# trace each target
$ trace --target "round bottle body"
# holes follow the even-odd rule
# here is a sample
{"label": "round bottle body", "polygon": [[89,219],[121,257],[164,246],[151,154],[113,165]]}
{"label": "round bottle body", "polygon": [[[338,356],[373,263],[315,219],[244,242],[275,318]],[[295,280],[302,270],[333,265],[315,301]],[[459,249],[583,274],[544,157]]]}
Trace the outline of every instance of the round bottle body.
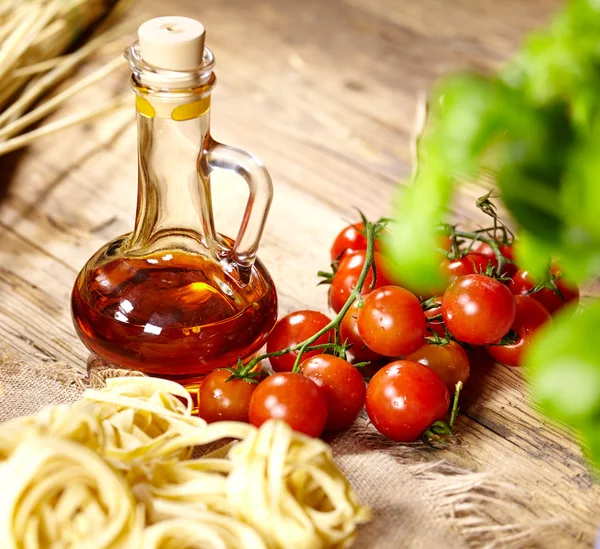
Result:
{"label": "round bottle body", "polygon": [[239,358],[244,362],[256,353],[265,342],[277,319],[277,297],[273,282],[263,265],[257,260],[241,279],[235,266],[225,260],[217,261],[210,256],[176,249],[167,249],[147,255],[124,255],[120,252],[128,234],[108,243],[91,258],[77,277],[72,294],[72,314],[77,333],[89,350],[111,365],[137,370],[147,374],[174,380],[184,384],[193,383],[217,368],[235,365]]}

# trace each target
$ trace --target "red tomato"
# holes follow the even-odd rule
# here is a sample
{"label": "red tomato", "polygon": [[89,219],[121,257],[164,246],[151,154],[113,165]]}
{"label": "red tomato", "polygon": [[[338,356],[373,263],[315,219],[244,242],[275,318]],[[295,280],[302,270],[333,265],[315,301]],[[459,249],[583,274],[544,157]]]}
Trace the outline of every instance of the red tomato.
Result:
{"label": "red tomato", "polygon": [[432,319],[435,317],[441,317],[441,308],[442,297],[436,297],[433,301],[433,303],[438,304],[438,307],[427,309],[424,313],[428,323],[428,330],[435,333],[442,338],[446,337],[446,332],[442,317],[440,318]]}
{"label": "red tomato", "polygon": [[454,260],[446,259],[442,262],[442,272],[446,274],[450,282],[452,282],[458,278],[469,274],[484,273],[485,272],[489,262],[493,266],[497,266],[497,262],[495,256],[491,257],[478,253],[471,252],[462,257]]}
{"label": "red tomato", "polygon": [[460,381],[464,384],[468,379],[470,372],[470,364],[466,353],[461,345],[451,340],[446,344],[442,345],[426,343],[414,352],[405,357],[406,360],[418,362],[428,367],[437,373],[446,385],[450,394],[454,394],[457,382]]}
{"label": "red tomato", "polygon": [[357,324],[359,309],[357,300],[355,301],[344,316],[340,324],[340,338],[341,342],[346,342],[351,346],[349,351],[353,358],[357,362],[370,362],[378,359],[381,356],[368,348],[358,333],[358,329]]}
{"label": "red tomato", "polygon": [[427,323],[419,301],[411,292],[396,286],[385,286],[375,290],[365,297],[363,307],[359,309],[357,326],[360,337],[370,349],[384,356],[399,356],[407,354],[417,349],[423,344]]}
{"label": "red tomato", "polygon": [[251,424],[258,427],[271,418],[284,420],[292,429],[313,437],[319,437],[325,426],[327,419],[327,403],[325,392],[313,380],[303,375],[289,372],[285,372],[270,376],[260,383],[251,397],[249,411],[249,419]]}
{"label": "red tomato", "polygon": [[510,366],[520,366],[523,352],[529,346],[532,334],[543,325],[551,320],[551,316],[544,306],[532,297],[526,296],[515,296],[516,308],[516,316],[511,328],[519,337],[515,344],[501,346],[493,345],[486,347],[489,354],[498,362]]}
{"label": "red tomato", "polygon": [[[331,285],[329,293],[329,300],[331,308],[337,313],[342,309],[351,293],[356,286],[365,261],[366,251],[359,251],[347,255],[340,263],[338,270],[334,276]],[[374,252],[374,260],[377,273],[376,288],[392,284],[386,273],[385,257],[378,252]],[[370,286],[372,282],[372,272],[370,271],[365,280],[361,293],[365,295],[371,291]]]}
{"label": "red tomato", "polygon": [[[575,285],[569,283],[563,278],[558,278],[555,282],[562,295],[564,300],[550,288],[544,288],[536,292],[528,294],[537,284],[536,280],[530,275],[528,271],[520,270],[514,275],[508,285],[513,294],[518,295],[529,295],[539,302],[552,314],[556,312],[566,305],[572,303],[578,303],[579,299],[579,288]],[[552,268],[555,275],[558,272],[556,268]]]}
{"label": "red tomato", "polygon": [[361,250],[366,250],[367,246],[367,241],[364,232],[364,223],[357,223],[346,227],[336,236],[336,237],[331,248],[331,257],[332,261],[340,259],[348,253],[350,253]]}
{"label": "red tomato", "polygon": [[[276,352],[301,343],[329,324],[330,319],[321,312],[309,310],[301,310],[289,314],[278,320],[267,341],[267,353]],[[292,371],[298,351],[294,351],[278,357],[270,357],[269,360],[273,369],[277,372]],[[330,334],[333,335],[333,330],[319,337],[313,345],[328,344]],[[321,353],[319,349],[302,354],[306,358]]]}
{"label": "red tomato", "polygon": [[[364,223],[360,222],[345,227],[336,237],[331,248],[330,255],[332,261],[340,260],[347,255],[354,252],[366,250],[367,246]],[[382,242],[381,238],[375,238],[375,250],[381,251],[382,247]]]}
{"label": "red tomato", "polygon": [[343,429],[351,425],[359,415],[364,405],[366,390],[365,382],[358,370],[347,361],[335,356],[324,354],[320,354],[307,359],[302,363],[301,372],[312,380],[323,389],[327,402],[328,413],[325,429],[330,431]]}
{"label": "red tomato", "polygon": [[[476,242],[473,246],[472,250],[493,259],[497,266],[497,259],[494,251],[489,244],[482,242]],[[503,256],[510,261],[514,261],[514,253],[512,244],[502,244],[498,243],[499,249]],[[505,263],[502,273],[512,277],[519,268],[513,263]]]}
{"label": "red tomato", "polygon": [[497,280],[477,273],[459,278],[448,287],[443,296],[441,309],[445,325],[448,329],[458,340],[475,345],[485,345],[498,341],[508,332],[515,318],[516,308],[514,298],[509,289]]}
{"label": "red tomato", "polygon": [[228,381],[232,374],[228,370],[218,369],[211,372],[204,380],[199,391],[199,416],[209,423],[217,421],[237,421],[248,422],[248,412],[251,397],[258,384],[240,379],[235,379]]}
{"label": "red tomato", "polygon": [[431,369],[419,363],[406,360],[401,360],[390,363],[375,374],[367,387],[366,400],[366,408],[368,416],[377,430],[390,439],[401,442],[410,442],[418,439],[425,430],[436,421],[443,419],[448,412],[450,401],[448,389],[440,377]]}
{"label": "red tomato", "polygon": [[422,296],[422,297],[427,298],[431,297],[437,293],[443,293],[446,287],[455,280],[460,277],[470,274],[485,273],[489,262],[494,268],[498,265],[495,257],[489,257],[483,254],[470,252],[465,255],[456,259],[444,258],[441,263],[440,270],[446,281],[445,285],[439,288],[435,291]]}

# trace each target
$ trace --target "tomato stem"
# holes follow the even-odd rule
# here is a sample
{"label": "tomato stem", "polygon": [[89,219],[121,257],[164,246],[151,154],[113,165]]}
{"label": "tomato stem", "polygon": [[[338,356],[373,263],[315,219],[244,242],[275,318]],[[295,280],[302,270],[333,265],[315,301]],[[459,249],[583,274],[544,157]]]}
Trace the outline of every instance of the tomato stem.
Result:
{"label": "tomato stem", "polygon": [[514,234],[502,221],[498,215],[496,206],[491,200],[494,189],[491,189],[490,191],[476,200],[476,206],[484,213],[493,219],[493,230],[492,234],[495,240],[497,238],[498,230],[502,231],[502,241],[505,245],[509,240],[509,234],[512,239],[514,239]]}
{"label": "tomato stem", "polygon": [[442,234],[452,237],[453,243],[456,239],[456,237],[468,239],[474,241],[479,241],[488,244],[494,252],[498,262],[497,273],[501,274],[507,260],[500,250],[497,242],[495,239],[482,236],[482,231],[477,231],[469,232],[456,230],[455,226],[448,226],[442,229]]}
{"label": "tomato stem", "polygon": [[346,313],[359,296],[364,285],[365,280],[374,262],[375,225],[371,222],[367,222],[365,228],[367,244],[367,248],[365,254],[365,261],[360,275],[356,285],[342,308],[336,316],[328,324],[315,334],[300,344],[289,349],[298,351],[292,372],[298,373],[300,369],[300,365],[303,354],[309,346],[321,336],[325,334],[332,329],[337,329]]}
{"label": "tomato stem", "polygon": [[544,279],[528,291],[526,295],[534,294],[544,289],[548,289],[555,293],[565,304],[566,302],[565,297],[560,289],[556,283],[556,282],[563,277],[559,274],[555,274],[552,270],[552,264],[550,260],[546,270],[546,275]]}
{"label": "tomato stem", "polygon": [[459,410],[458,406],[460,394],[463,386],[463,382],[459,381],[456,384],[450,416],[448,422],[442,421],[435,421],[421,436],[422,441],[426,443],[426,444],[439,443],[445,446],[447,443],[448,437],[455,437],[454,424]]}
{"label": "tomato stem", "polygon": [[421,301],[421,306],[424,312],[433,309],[435,309],[441,307],[441,303],[435,301],[440,298],[438,296],[434,296],[422,302]]}
{"label": "tomato stem", "polygon": [[496,343],[489,344],[491,346],[499,346],[514,345],[519,341],[520,337],[515,331],[511,329],[505,336],[503,336],[501,340]]}
{"label": "tomato stem", "polygon": [[432,332],[433,336],[425,338],[426,342],[431,345],[442,346],[449,344],[453,340],[449,332],[446,329],[446,334],[444,338],[440,337],[438,333],[434,331]]}
{"label": "tomato stem", "polygon": [[455,391],[451,413],[449,421],[449,426],[452,433],[454,430],[454,423],[456,418],[458,414],[458,405],[459,401],[460,393],[462,389],[463,385],[462,381],[458,381],[455,387]]}
{"label": "tomato stem", "polygon": [[[298,351],[292,371],[297,374],[300,370],[300,366],[303,354],[308,350],[312,350],[311,345],[320,337],[333,329],[338,329],[345,314],[360,295],[367,276],[374,262],[375,224],[368,222],[365,225],[365,233],[367,242],[367,246],[365,254],[365,261],[356,285],[342,308],[336,316],[325,326],[311,337],[300,343],[282,350],[264,354],[254,358],[245,366],[245,371],[250,372],[259,363],[266,358],[280,356],[284,355],[291,352]],[[335,343],[314,346],[314,348],[327,348],[335,346]]]}

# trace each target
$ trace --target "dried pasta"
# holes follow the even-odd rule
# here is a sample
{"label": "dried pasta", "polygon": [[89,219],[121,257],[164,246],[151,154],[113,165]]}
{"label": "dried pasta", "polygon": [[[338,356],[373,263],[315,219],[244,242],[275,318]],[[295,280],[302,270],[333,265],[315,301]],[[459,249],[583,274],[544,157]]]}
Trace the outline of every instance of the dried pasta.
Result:
{"label": "dried pasta", "polygon": [[[0,426],[0,548],[7,549],[317,549],[349,547],[355,537],[357,525],[369,519],[370,509],[360,505],[350,485],[335,464],[327,444],[292,431],[284,422],[269,421],[258,429],[240,422],[220,422],[209,424],[192,415],[192,400],[184,388],[173,382],[149,378],[130,377],[109,379],[105,389],[87,391],[73,407],[57,406],[44,409],[37,415],[10,421]],[[206,454],[206,450],[223,439],[241,440]],[[198,449],[204,449],[205,456],[193,458]]]}
{"label": "dried pasta", "polygon": [[240,519],[254,526],[273,547],[282,548],[313,549],[350,546],[356,533],[356,524],[368,521],[370,517],[370,510],[360,505],[354,492],[332,459],[330,448],[323,442],[292,431],[285,423],[272,421],[266,423],[245,440],[232,448],[229,454],[233,467],[227,481],[228,497]]}
{"label": "dried pasta", "polygon": [[206,421],[192,415],[192,401],[188,392],[179,384],[165,380],[149,378],[131,378],[125,377],[108,379],[106,388],[99,390],[86,390],[82,399],[74,408],[84,407],[93,404],[105,441],[102,451],[104,457],[117,468],[126,469],[132,465],[147,460],[171,457],[185,459],[191,456],[192,447],[184,444],[167,446],[166,443],[183,436],[190,436],[206,428]]}
{"label": "dried pasta", "polygon": [[37,416],[31,416],[16,418],[0,425],[0,461],[7,459],[18,446],[24,441],[41,437],[55,437],[75,441],[98,451],[103,447],[103,437],[98,420],[92,409],[84,407],[75,409],[65,405],[44,408]]}
{"label": "dried pasta", "polygon": [[[226,483],[227,479],[226,475],[231,471],[231,462],[226,459],[217,460],[201,458],[195,460],[157,464],[152,468],[150,472],[131,479],[133,490],[139,500],[145,503],[152,521],[159,520],[166,517],[174,517],[179,516],[178,505],[198,511],[212,510],[226,514],[230,513],[230,505],[227,499]],[[178,511],[173,513],[161,511],[160,504],[170,504]]]}
{"label": "dried pasta", "polygon": [[189,513],[183,518],[170,519],[154,524],[144,531],[143,549],[263,549],[267,547],[258,534],[250,527],[232,518],[214,513]]}
{"label": "dried pasta", "polygon": [[36,549],[46,547],[72,549],[87,547],[98,549],[132,549],[142,534],[142,518],[141,513],[126,483],[111,467],[94,452],[86,447],[70,441],[54,438],[43,437],[23,442],[0,468],[0,484],[2,491],[0,498],[0,546],[4,549]]}

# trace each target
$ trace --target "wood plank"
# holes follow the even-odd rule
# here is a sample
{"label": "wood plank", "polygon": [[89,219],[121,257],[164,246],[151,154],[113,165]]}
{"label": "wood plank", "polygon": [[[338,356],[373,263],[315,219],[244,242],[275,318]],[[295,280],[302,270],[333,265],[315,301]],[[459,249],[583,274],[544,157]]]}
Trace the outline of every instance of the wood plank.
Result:
{"label": "wood plank", "polygon": [[22,354],[24,360],[29,356],[37,362],[44,361],[57,361],[66,362],[83,368],[88,354],[75,334],[71,322],[69,305],[70,293],[76,273],[5,227],[0,226],[0,298],[0,341]]}
{"label": "wood plank", "polygon": [[579,447],[562,427],[551,424],[532,407],[520,370],[492,364],[482,359],[475,367],[466,389],[459,423],[463,444],[457,451],[453,448],[444,452],[447,458],[480,470],[493,471],[528,491],[530,495],[530,508],[541,517],[568,516],[564,537],[556,538],[557,547],[590,547],[595,535],[594,510],[600,502],[600,492],[588,470]]}
{"label": "wood plank", "polygon": [[[329,244],[357,205],[372,217],[388,214],[397,186],[410,170],[409,142],[417,92],[428,89],[439,74],[453,68],[469,66],[491,67],[509,57],[523,33],[546,19],[558,1],[430,0],[372,0],[216,1],[173,0],[167,6],[159,0],[143,0],[138,9],[157,15],[173,11],[201,18],[208,28],[208,43],[217,56],[218,85],[214,95],[212,119],[216,139],[254,151],[269,167],[275,183],[275,198],[260,253],[277,283],[282,313],[299,307],[326,310],[326,289],[315,287],[317,270],[327,265]],[[71,328],[68,296],[77,271],[99,246],[132,228],[136,191],[136,136],[130,112],[120,112],[96,123],[63,132],[58,139],[45,139],[21,154],[0,160],[0,243],[0,337],[26,357],[65,360],[83,367],[87,354]],[[519,371],[488,365],[477,370],[468,387],[459,424],[462,444],[443,451],[419,450],[422,459],[445,458],[462,466],[500,473],[530,494],[530,510],[542,519],[561,515],[568,519],[566,530],[557,536],[552,547],[589,547],[593,538],[600,493],[586,469],[579,448],[562,429],[551,426],[530,407]],[[221,231],[235,235],[246,194],[243,182],[222,175],[214,180],[216,218]],[[102,89],[88,90],[55,115],[61,116],[128,89],[126,71],[113,76]],[[464,218],[474,218],[470,206],[475,191],[469,188],[455,208]]]}

